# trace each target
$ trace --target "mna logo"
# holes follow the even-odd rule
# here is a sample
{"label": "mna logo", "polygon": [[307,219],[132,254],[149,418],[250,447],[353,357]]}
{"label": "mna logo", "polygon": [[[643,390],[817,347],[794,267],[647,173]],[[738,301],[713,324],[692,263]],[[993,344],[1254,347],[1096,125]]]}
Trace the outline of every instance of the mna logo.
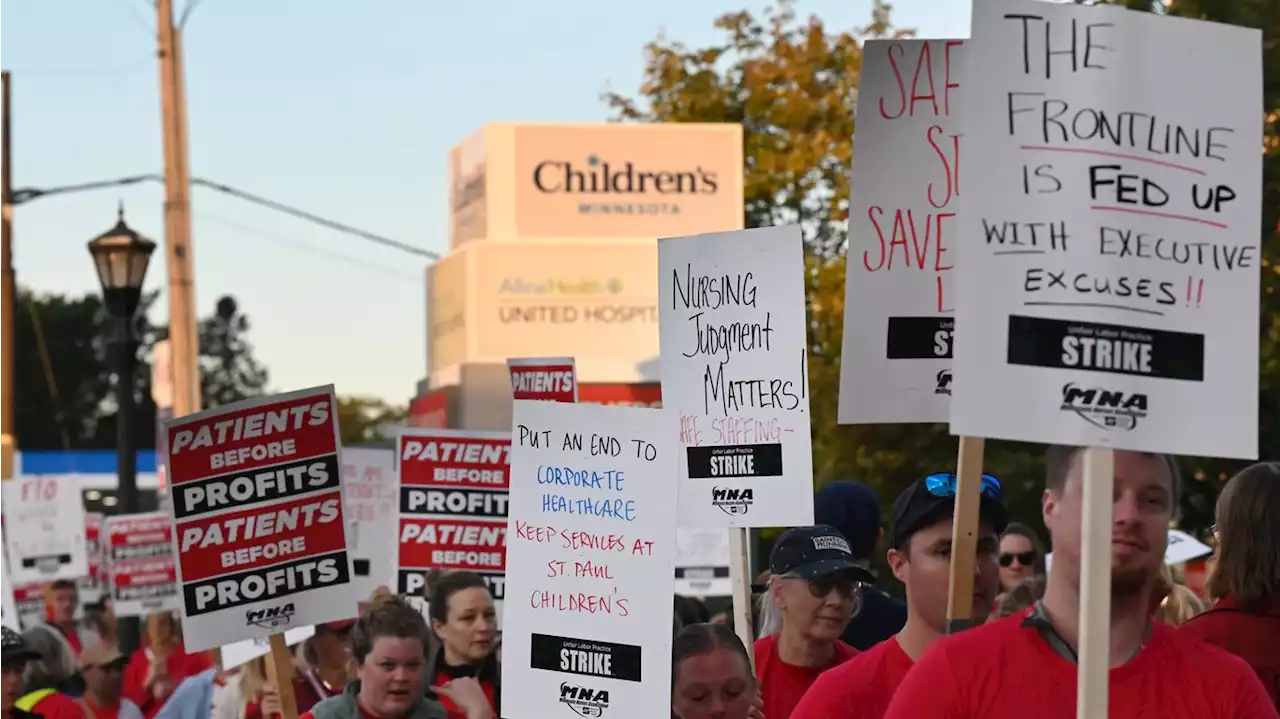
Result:
{"label": "mna logo", "polygon": [[952,386],[952,371],[949,369],[945,369],[938,372],[936,376],[936,386],[934,391],[935,395],[945,395],[950,396],[952,393],[951,384]]}
{"label": "mna logo", "polygon": [[260,609],[253,609],[245,611],[246,619],[246,626],[252,625],[267,629],[271,629],[286,626],[291,623],[292,618],[295,613],[295,607],[293,603],[289,603],[283,606],[271,607]]}
{"label": "mna logo", "polygon": [[712,504],[728,515],[736,516],[745,515],[754,501],[752,488],[743,489],[714,487],[712,491]]}
{"label": "mna logo", "polygon": [[560,702],[565,704],[579,716],[591,718],[600,717],[609,706],[609,691],[590,688],[562,683],[560,687]]}
{"label": "mna logo", "polygon": [[1136,427],[1139,420],[1148,415],[1148,395],[1098,388],[1090,388],[1080,387],[1070,382],[1062,387],[1062,400],[1061,411],[1073,412],[1094,426],[1110,431],[1118,429],[1130,431]]}

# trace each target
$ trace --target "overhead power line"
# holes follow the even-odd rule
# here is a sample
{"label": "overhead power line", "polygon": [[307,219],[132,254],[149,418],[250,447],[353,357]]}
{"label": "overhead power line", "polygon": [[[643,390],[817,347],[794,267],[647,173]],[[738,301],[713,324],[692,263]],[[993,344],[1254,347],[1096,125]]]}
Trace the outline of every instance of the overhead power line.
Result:
{"label": "overhead power line", "polygon": [[[331,230],[350,235],[386,247],[433,260],[440,260],[440,254],[343,223],[320,216],[314,213],[225,184],[194,177],[190,179],[192,185],[212,190],[316,224]],[[49,188],[21,188],[12,191],[11,203],[16,205],[47,196],[110,188],[148,182],[164,182],[163,176],[158,174],[143,174],[93,182]]]}

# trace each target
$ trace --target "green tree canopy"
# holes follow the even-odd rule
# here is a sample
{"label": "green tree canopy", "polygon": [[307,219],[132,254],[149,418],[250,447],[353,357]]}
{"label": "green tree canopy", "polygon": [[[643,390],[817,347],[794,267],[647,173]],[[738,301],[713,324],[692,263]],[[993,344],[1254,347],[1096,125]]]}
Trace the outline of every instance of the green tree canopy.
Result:
{"label": "green tree canopy", "polygon": [[[955,466],[957,443],[943,425],[839,426],[836,421],[844,300],[844,259],[851,155],[864,39],[911,36],[913,31],[895,29],[890,22],[890,5],[877,3],[867,27],[831,31],[818,18],[798,19],[793,0],[785,0],[758,16],[746,11],[724,14],[713,23],[722,32],[721,41],[698,49],[661,36],[647,46],[644,79],[635,97],[611,93],[603,98],[621,121],[660,122],[740,122],[745,128],[746,227],[801,222],[809,257],[808,300],[815,483],[857,478],[876,488],[886,505],[915,477]],[[1275,234],[1280,215],[1280,25],[1280,3],[1251,0],[1174,0],[1170,13],[1263,28],[1266,74],[1265,107],[1270,109],[1265,163],[1261,427],[1263,448],[1280,447],[1280,302],[1280,245]],[[1040,446],[988,441],[984,466],[1003,478],[1014,516],[1038,525],[1043,472]],[[1212,524],[1212,506],[1221,482],[1242,463],[1214,459],[1184,458],[1190,485],[1183,502],[1184,525],[1195,530]],[[1189,416],[1188,421],[1213,421]]]}
{"label": "green tree canopy", "polygon": [[361,396],[338,397],[338,418],[343,446],[385,442],[393,439],[387,431],[395,425],[403,424],[407,415],[407,407],[393,407],[379,399]]}

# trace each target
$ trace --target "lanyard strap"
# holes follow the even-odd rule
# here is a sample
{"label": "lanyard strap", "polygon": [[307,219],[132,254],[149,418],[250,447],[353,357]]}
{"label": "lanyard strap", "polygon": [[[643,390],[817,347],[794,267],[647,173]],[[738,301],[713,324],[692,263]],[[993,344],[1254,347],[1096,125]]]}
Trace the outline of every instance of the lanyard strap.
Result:
{"label": "lanyard strap", "polygon": [[[1024,627],[1031,627],[1037,630],[1041,636],[1059,656],[1074,664],[1078,664],[1079,660],[1077,652],[1070,645],[1055,629],[1041,601],[1037,601],[1020,625]],[[1135,658],[1149,640],[1152,632],[1153,626],[1149,618],[1146,625],[1142,642],[1133,653],[1126,659],[1124,664]]]}

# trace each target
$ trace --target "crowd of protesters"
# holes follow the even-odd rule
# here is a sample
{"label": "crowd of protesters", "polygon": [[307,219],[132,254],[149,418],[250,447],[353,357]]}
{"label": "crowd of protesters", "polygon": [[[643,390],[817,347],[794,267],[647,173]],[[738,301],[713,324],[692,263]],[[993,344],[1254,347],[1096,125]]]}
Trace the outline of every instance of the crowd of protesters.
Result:
{"label": "crowd of protesters", "polygon": [[[1046,573],[1046,544],[1029,526],[1009,520],[999,479],[983,475],[969,617],[948,617],[956,478],[952,473],[931,474],[912,483],[894,502],[886,531],[875,492],[854,481],[827,485],[815,496],[815,525],[787,530],[774,543],[767,572],[758,581],[754,646],[744,645],[726,612],[713,612],[699,598],[674,597],[671,702],[672,719],[1024,719],[1074,717],[1081,561],[1082,451],[1053,447],[1047,455],[1042,510],[1055,561]],[[1110,716],[1170,719],[1279,719],[1280,698],[1280,463],[1259,463],[1231,478],[1218,499],[1213,530],[1216,548],[1203,602],[1164,561],[1167,535],[1181,489],[1176,464],[1166,456],[1117,451],[1112,526]],[[301,719],[496,719],[501,716],[501,639],[493,600],[482,577],[463,571],[428,576],[426,614],[384,588],[374,593],[357,618],[320,625],[300,647],[291,686]],[[116,649],[116,626],[109,607],[76,622],[76,583],[52,584],[47,621],[20,634],[3,629],[3,719],[261,719],[281,715],[281,699],[261,657],[231,669],[215,666],[207,654],[186,652],[178,623],[167,613],[146,618],[143,646],[127,658]],[[891,598],[872,568],[881,551],[906,601]]]}

